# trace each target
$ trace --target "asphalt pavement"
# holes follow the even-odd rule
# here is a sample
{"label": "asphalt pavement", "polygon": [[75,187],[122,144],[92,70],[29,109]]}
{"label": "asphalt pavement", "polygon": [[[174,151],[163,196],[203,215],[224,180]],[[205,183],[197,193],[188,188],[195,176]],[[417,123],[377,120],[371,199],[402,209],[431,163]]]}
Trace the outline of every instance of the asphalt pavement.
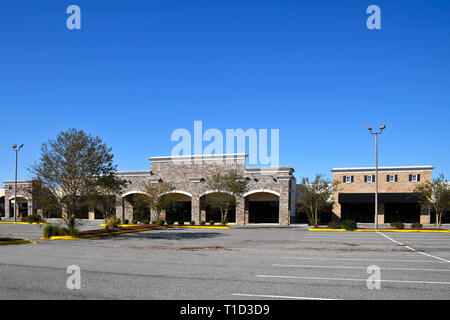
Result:
{"label": "asphalt pavement", "polygon": [[[8,235],[30,239],[38,243],[6,246],[0,246],[0,299],[264,299],[450,299],[450,233],[324,232],[307,231],[306,227],[251,226],[226,230],[216,229],[179,229],[159,230],[105,237],[97,239],[41,241],[42,227],[35,225],[22,225],[0,224],[0,236]],[[80,289],[69,289],[66,282],[72,274],[67,272],[67,268],[73,265],[80,267]],[[98,227],[98,222],[87,223],[83,228]]]}

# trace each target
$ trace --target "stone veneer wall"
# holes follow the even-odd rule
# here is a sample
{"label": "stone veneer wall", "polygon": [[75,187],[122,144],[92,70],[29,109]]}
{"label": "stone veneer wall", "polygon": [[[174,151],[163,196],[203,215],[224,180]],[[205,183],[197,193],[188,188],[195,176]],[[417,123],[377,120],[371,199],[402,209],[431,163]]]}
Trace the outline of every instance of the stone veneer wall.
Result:
{"label": "stone veneer wall", "polygon": [[[28,215],[33,213],[33,203],[31,194],[28,193],[29,182],[25,181],[18,181],[17,186],[17,197],[25,198],[27,201]],[[9,198],[14,198],[14,182],[8,181],[4,182],[5,190],[5,218],[9,218],[14,217],[13,210],[10,217],[10,207],[15,205],[11,204]]]}
{"label": "stone veneer wall", "polygon": [[[291,180],[295,179],[292,175],[293,169],[286,167],[282,167],[278,169],[262,168],[245,168],[245,157],[238,157],[235,159],[216,159],[196,160],[189,159],[185,161],[179,160],[174,161],[169,158],[167,160],[151,159],[151,171],[134,173],[130,172],[119,173],[119,175],[130,182],[123,194],[142,192],[145,182],[161,180],[174,185],[176,191],[180,191],[192,195],[191,205],[192,211],[192,218],[197,224],[201,220],[200,203],[200,197],[209,191],[207,186],[206,179],[217,172],[226,172],[232,169],[236,169],[240,174],[250,179],[248,186],[249,192],[260,190],[275,192],[280,195],[279,200],[279,225],[290,225],[291,190],[292,185]],[[132,206],[128,201],[120,196],[118,196],[116,202],[116,215],[120,218],[124,217],[128,219],[132,219]],[[236,208],[236,224],[240,225],[248,223],[248,213],[246,209],[246,203],[245,199],[237,199]]]}
{"label": "stone veneer wall", "polygon": [[[268,167],[260,168],[245,168],[245,157],[233,155],[225,159],[213,157],[198,160],[174,161],[169,158],[162,160],[156,159],[151,161],[151,170],[137,171],[124,171],[116,173],[119,177],[128,181],[127,186],[122,195],[116,195],[116,216],[121,219],[125,218],[131,221],[133,217],[133,208],[126,196],[138,193],[143,193],[145,189],[145,184],[151,180],[156,181],[160,179],[173,185],[178,192],[182,192],[192,195],[191,199],[192,219],[198,224],[200,220],[205,220],[205,212],[200,210],[200,197],[209,191],[205,180],[216,172],[224,173],[234,168],[243,176],[249,178],[248,193],[265,191],[279,194],[279,225],[290,225],[290,213],[293,197],[291,193],[295,191],[295,179],[293,175],[293,169],[286,167],[272,168]],[[236,224],[241,225],[248,223],[248,201],[246,196],[245,198],[236,199]],[[5,183],[5,216],[8,217],[10,205],[8,199],[14,195],[14,185],[9,182]],[[18,184],[17,194],[28,198],[28,210],[30,215],[33,211],[33,203],[31,195],[25,191],[26,182]],[[94,219],[94,209],[89,208],[89,219]],[[268,198],[273,200],[273,194]]]}

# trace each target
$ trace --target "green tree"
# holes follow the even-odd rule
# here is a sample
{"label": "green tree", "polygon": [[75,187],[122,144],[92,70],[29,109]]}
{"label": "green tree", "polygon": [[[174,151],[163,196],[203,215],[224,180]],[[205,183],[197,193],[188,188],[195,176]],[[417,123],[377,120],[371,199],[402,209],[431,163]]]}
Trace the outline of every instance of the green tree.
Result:
{"label": "green tree", "polygon": [[56,199],[51,191],[43,185],[44,184],[40,181],[33,180],[26,188],[26,192],[32,195],[33,202],[35,203],[37,207],[42,209],[42,214],[45,215],[45,212],[48,211],[57,215],[61,214],[57,199]]}
{"label": "green tree", "polygon": [[322,174],[316,174],[315,178],[312,182],[306,177],[302,178],[302,182],[297,190],[299,197],[297,203],[301,211],[306,213],[311,224],[317,228],[319,223],[319,218],[318,216],[321,211],[331,208],[333,201],[332,196],[333,192],[337,186],[337,182],[333,183]]}
{"label": "green tree", "polygon": [[443,215],[448,211],[450,211],[450,185],[446,178],[441,173],[438,178],[433,179],[433,181],[426,181],[421,183],[415,187],[414,192],[418,193],[420,205],[424,208],[432,208],[436,215],[436,224],[437,228],[440,228]]}
{"label": "green tree", "polygon": [[226,224],[229,211],[231,207],[235,205],[236,199],[242,197],[248,189],[248,180],[241,176],[237,170],[233,169],[228,172],[229,173],[224,174],[217,172],[207,179],[207,184],[208,188],[216,192],[207,195],[206,199],[206,203],[212,207],[219,209],[221,214],[221,223]]}
{"label": "green tree", "polygon": [[147,203],[148,207],[154,212],[156,216],[156,220],[159,220],[162,211],[166,211],[171,208],[172,205],[175,200],[175,196],[171,192],[175,190],[175,187],[169,183],[163,182],[157,183],[148,183],[144,186],[146,194],[143,198]]}
{"label": "green tree", "polygon": [[55,140],[51,139],[42,144],[40,158],[36,164],[30,168],[34,180],[49,192],[54,199],[61,213],[61,217],[70,230],[74,230],[77,221],[75,215],[77,206],[87,204],[103,195],[119,194],[125,185],[125,181],[116,177],[116,166],[113,162],[113,155],[110,147],[106,146],[99,137],[94,137],[81,130],[70,129],[58,134]]}

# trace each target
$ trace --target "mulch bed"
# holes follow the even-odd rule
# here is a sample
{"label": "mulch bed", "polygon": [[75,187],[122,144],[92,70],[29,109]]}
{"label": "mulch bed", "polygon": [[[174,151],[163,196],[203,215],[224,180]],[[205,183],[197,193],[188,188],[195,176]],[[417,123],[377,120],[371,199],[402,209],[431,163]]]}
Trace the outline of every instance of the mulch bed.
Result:
{"label": "mulch bed", "polygon": [[163,226],[151,224],[141,224],[143,225],[136,226],[120,227],[105,229],[98,229],[92,230],[80,231],[81,236],[82,235],[91,235],[108,233],[124,231],[131,230],[138,230],[151,228],[158,229],[166,229],[166,226]]}

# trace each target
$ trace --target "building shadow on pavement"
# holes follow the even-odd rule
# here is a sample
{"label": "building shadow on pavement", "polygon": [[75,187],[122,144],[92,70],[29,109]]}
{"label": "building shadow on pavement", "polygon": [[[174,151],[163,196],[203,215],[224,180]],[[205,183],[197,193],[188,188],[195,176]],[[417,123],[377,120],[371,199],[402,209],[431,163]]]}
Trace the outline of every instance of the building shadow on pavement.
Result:
{"label": "building shadow on pavement", "polygon": [[226,236],[225,234],[218,232],[171,232],[166,230],[158,231],[153,231],[134,233],[112,236],[107,236],[95,239],[98,240],[118,240],[116,241],[125,240],[131,240],[135,239],[140,240],[146,239],[153,240],[186,240],[205,239]]}

